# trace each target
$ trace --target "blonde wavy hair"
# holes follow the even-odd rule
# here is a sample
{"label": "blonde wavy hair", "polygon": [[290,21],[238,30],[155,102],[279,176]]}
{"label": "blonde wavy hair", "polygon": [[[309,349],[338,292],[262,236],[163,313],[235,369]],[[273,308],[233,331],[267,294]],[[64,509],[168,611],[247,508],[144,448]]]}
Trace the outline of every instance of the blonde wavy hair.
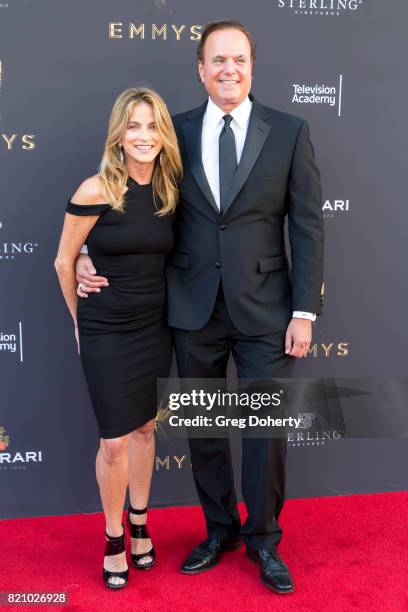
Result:
{"label": "blonde wavy hair", "polygon": [[[149,104],[152,108],[159,136],[163,144],[161,152],[156,158],[152,179],[153,193],[158,210],[156,214],[162,216],[174,213],[178,198],[178,189],[177,184],[182,176],[182,164],[176,136],[170,116],[164,101],[157,92],[148,88],[129,88],[121,93],[115,101],[111,114],[100,169],[100,177],[102,192],[106,200],[115,210],[124,211],[124,198],[126,191],[126,184],[129,176],[125,165],[121,160],[120,141],[126,129],[130,117],[136,105],[142,102]],[[157,198],[160,202],[160,206],[157,205]]]}

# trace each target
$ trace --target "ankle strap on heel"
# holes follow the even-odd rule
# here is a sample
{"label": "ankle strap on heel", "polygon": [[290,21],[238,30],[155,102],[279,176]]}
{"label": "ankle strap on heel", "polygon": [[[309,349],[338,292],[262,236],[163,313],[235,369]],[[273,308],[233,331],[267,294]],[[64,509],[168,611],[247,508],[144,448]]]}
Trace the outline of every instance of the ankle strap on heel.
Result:
{"label": "ankle strap on heel", "polygon": [[141,509],[137,509],[133,508],[129,503],[128,511],[130,514],[141,515],[145,514],[147,512],[148,508],[148,506],[145,507],[147,508]]}
{"label": "ankle strap on heel", "polygon": [[110,536],[106,531],[105,534],[107,540],[105,546],[105,556],[111,556],[119,554],[125,552],[125,534],[124,530],[121,536]]}
{"label": "ankle strap on heel", "polygon": [[138,525],[134,524],[129,521],[129,532],[131,537],[137,539],[142,539],[149,538],[149,532],[146,526],[147,525]]}
{"label": "ankle strap on heel", "polygon": [[129,504],[128,513],[128,521],[129,531],[132,538],[140,539],[149,538],[149,533],[146,524],[139,525],[131,522],[130,517],[131,514],[139,516],[140,515],[144,515],[147,511],[148,507],[141,509],[135,509]]}

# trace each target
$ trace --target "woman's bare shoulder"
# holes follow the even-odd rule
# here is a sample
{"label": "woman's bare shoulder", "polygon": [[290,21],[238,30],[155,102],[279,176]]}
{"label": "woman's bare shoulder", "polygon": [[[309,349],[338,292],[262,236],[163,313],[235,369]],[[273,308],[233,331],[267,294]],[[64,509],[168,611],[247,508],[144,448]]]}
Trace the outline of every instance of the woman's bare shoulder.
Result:
{"label": "woman's bare shoulder", "polygon": [[72,197],[71,200],[73,203],[81,205],[82,204],[84,205],[101,204],[106,202],[102,193],[100,176],[101,175],[97,174],[84,180],[78,188]]}

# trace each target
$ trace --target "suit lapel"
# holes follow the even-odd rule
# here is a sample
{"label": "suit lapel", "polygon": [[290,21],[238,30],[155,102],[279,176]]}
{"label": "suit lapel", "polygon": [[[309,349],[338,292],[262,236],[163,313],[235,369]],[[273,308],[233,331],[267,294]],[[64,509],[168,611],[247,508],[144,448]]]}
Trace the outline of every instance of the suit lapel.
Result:
{"label": "suit lapel", "polygon": [[253,104],[251,113],[245,142],[240,162],[236,171],[228,198],[224,209],[223,216],[225,214],[235,199],[245,183],[252,169],[256,162],[265,142],[270,130],[270,125],[263,120],[267,116],[262,106],[251,97]]}
{"label": "suit lapel", "polygon": [[203,118],[207,104],[207,101],[191,115],[189,119],[182,126],[187,153],[189,160],[190,168],[195,179],[203,194],[215,211],[219,214],[219,210],[213,196],[211,189],[207,180],[202,162],[202,148],[201,143]]}

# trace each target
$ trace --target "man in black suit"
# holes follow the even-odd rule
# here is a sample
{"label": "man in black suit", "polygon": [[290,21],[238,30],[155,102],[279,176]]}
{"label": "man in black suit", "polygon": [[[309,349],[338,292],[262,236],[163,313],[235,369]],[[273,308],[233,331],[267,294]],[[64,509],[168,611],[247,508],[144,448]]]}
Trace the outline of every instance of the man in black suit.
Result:
{"label": "man in black suit", "polygon": [[[231,352],[235,362],[239,379],[264,379],[290,377],[295,357],[306,356],[312,337],[312,321],[321,309],[323,238],[320,180],[306,122],[296,117],[262,106],[250,93],[255,56],[255,46],[251,34],[240,24],[232,20],[210,24],[205,28],[197,50],[198,72],[209,97],[202,106],[173,118],[185,167],[176,222],[175,248],[167,270],[168,288],[168,322],[174,329],[179,375],[184,378],[224,378]],[[261,565],[261,581],[279,594],[294,591],[288,568],[275,551],[283,533],[277,521],[285,499],[285,476],[286,440],[282,438],[243,438],[242,490],[248,513],[245,523],[241,526],[237,509],[228,439],[190,438],[190,445],[193,474],[206,520],[208,538],[193,550],[182,566],[183,573],[195,574],[215,566],[225,551],[235,549],[243,536],[249,557]],[[284,241],[284,222],[287,215],[293,269],[290,281]],[[79,280],[86,286],[87,274],[79,274]]]}
{"label": "man in black suit", "polygon": [[[173,118],[183,157],[184,173],[177,217],[175,251],[168,269],[168,321],[176,330],[175,341],[180,376],[188,378],[225,378],[228,358],[231,351],[241,380],[290,376],[295,357],[306,356],[311,340],[311,322],[320,311],[323,251],[323,230],[320,184],[307,124],[299,118],[262,106],[250,94],[255,47],[248,31],[235,22],[220,22],[205,27],[198,49],[198,71],[209,98],[202,106]],[[242,488],[249,517],[241,528],[237,511],[229,444],[227,439],[191,439],[190,444],[193,473],[206,520],[209,538],[193,551],[181,569],[186,573],[196,573],[215,565],[223,552],[239,544],[238,536],[243,535],[249,556],[261,563],[261,577],[268,586],[281,593],[293,591],[293,584],[286,566],[277,555],[276,548],[282,533],[277,521],[284,502],[286,441],[281,438],[243,438]],[[290,284],[284,242],[284,221],[287,214],[292,261],[292,279]]]}

